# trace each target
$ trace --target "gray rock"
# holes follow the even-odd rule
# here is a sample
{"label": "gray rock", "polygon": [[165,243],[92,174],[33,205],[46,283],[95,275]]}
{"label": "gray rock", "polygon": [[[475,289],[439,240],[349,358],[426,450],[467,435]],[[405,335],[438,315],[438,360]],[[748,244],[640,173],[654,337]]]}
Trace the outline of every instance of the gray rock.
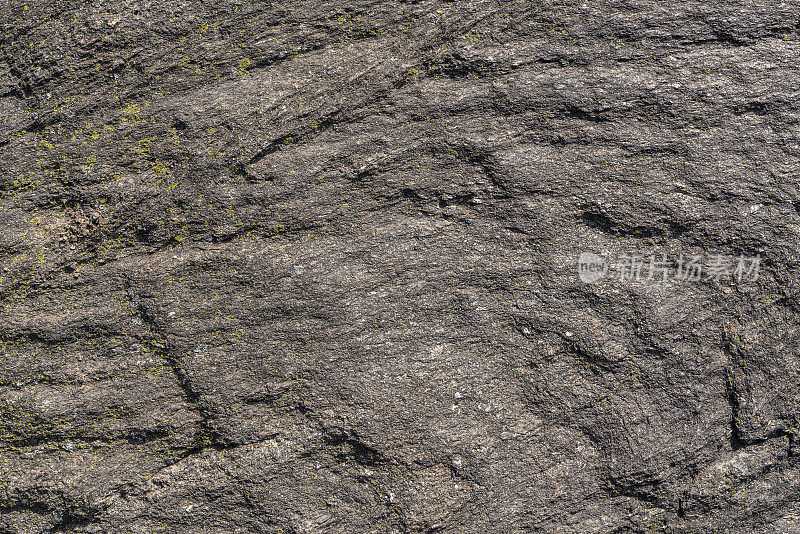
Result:
{"label": "gray rock", "polygon": [[[25,533],[442,532],[794,532],[800,529],[798,251],[800,247],[799,5],[758,1],[749,3],[404,2],[188,3],[95,2],[80,6],[36,0],[4,8],[0,38],[0,269],[0,531]],[[578,277],[578,258],[586,251],[595,263],[628,259],[668,258],[664,279],[616,265],[588,284]],[[738,258],[760,258],[758,275],[737,279],[734,269]],[[691,255],[700,255],[706,276],[681,281]],[[725,256],[729,271],[708,277],[715,259]]]}

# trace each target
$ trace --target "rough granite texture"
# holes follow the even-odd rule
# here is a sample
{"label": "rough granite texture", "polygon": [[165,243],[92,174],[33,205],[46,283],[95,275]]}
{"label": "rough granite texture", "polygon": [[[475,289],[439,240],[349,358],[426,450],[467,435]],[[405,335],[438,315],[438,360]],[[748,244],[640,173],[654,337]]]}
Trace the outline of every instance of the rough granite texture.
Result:
{"label": "rough granite texture", "polygon": [[[792,533],[800,532],[800,55],[799,1],[414,1],[196,2],[7,0],[0,15],[0,533]],[[581,251],[608,254],[690,253],[762,256],[759,280],[650,283],[610,279],[587,285],[576,276]]]}

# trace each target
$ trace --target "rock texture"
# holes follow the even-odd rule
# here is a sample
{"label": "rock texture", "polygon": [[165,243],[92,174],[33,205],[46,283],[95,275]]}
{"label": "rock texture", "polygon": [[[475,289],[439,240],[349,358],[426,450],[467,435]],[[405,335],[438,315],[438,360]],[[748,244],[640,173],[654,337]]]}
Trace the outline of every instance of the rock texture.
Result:
{"label": "rock texture", "polygon": [[[799,349],[800,149],[800,3],[756,1],[401,1],[198,2],[9,0],[0,15],[0,269],[0,533],[227,533],[800,532],[800,354]],[[581,251],[613,255],[635,253],[761,255],[760,277],[752,282],[647,283],[612,279],[584,285],[575,268]]]}

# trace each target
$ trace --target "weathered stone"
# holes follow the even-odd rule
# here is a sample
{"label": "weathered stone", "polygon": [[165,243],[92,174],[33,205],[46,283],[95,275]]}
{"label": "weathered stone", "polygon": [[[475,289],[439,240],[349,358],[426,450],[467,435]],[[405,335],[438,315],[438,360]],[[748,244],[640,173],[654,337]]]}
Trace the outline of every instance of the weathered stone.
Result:
{"label": "weathered stone", "polygon": [[[799,532],[800,355],[799,351],[800,139],[799,3],[498,2],[135,2],[12,1],[0,15],[0,225],[0,531],[25,533],[446,532]],[[583,251],[610,258],[633,254],[761,256],[757,280],[635,281],[609,275],[594,284],[579,280],[576,261]]]}

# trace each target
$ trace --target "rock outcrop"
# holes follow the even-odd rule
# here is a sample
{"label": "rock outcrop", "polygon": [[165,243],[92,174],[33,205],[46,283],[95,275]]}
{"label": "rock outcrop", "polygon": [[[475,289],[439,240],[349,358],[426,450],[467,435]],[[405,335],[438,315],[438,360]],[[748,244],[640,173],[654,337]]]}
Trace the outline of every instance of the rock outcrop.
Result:
{"label": "rock outcrop", "polygon": [[[0,533],[144,533],[663,532],[800,533],[800,354],[799,350],[800,148],[800,5],[795,2],[447,2],[177,2],[10,0],[0,15],[0,220]],[[592,284],[578,277],[578,257],[586,251],[606,260],[659,256],[671,262],[662,280],[614,269]],[[679,259],[692,256],[750,260],[749,275],[679,279]]]}

